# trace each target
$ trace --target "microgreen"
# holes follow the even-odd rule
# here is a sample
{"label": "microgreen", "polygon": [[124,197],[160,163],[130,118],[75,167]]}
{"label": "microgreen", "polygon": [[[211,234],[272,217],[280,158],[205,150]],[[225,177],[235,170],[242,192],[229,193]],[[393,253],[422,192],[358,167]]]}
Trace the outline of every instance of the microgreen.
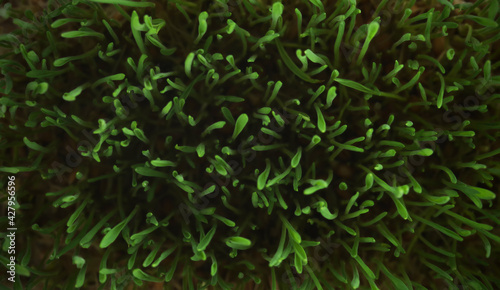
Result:
{"label": "microgreen", "polygon": [[264,189],[265,185],[269,175],[271,169],[271,165],[269,159],[266,159],[266,169],[258,176],[257,183],[257,188],[260,190]]}
{"label": "microgreen", "polygon": [[280,41],[277,39],[275,39],[275,42],[281,57],[286,66],[296,75],[303,80],[307,82],[314,83],[320,82],[317,80],[313,79],[308,75],[297,67],[288,55]]}
{"label": "microgreen", "polygon": [[111,212],[107,215],[94,226],[91,230],[86,233],[84,237],[80,240],[80,244],[83,248],[87,248],[90,246],[90,242],[100,229],[115,213],[116,212]]}
{"label": "microgreen", "polygon": [[197,247],[198,252],[199,251],[202,251],[206,249],[214,235],[216,230],[216,227],[214,226],[200,241],[200,242]]}
{"label": "microgreen", "polygon": [[360,53],[357,60],[357,65],[361,64],[361,62],[368,49],[368,47],[372,39],[374,38],[377,33],[379,29],[380,25],[378,22],[372,21],[368,26],[368,30],[366,38]]}
{"label": "microgreen", "polygon": [[118,224],[105,235],[101,241],[100,245],[98,245],[102,248],[105,248],[112,244],[116,239],[120,233],[132,218],[134,216],[138,209],[138,207],[136,207],[130,214],[126,219]]}
{"label": "microgreen", "polygon": [[[4,24],[1,31],[0,130],[1,172],[15,176],[16,201],[11,207],[16,210],[15,227],[28,229],[15,237],[18,254],[16,288],[153,288],[171,284],[187,289],[241,289],[255,286],[274,289],[456,288],[457,284],[479,289],[500,289],[494,258],[498,256],[500,218],[496,205],[500,173],[498,158],[498,80],[499,3],[492,0],[459,3],[451,1],[337,1],[301,0],[295,1],[219,0],[207,4],[202,1],[114,0],[49,0],[42,13],[30,2],[20,6],[7,3],[0,11]],[[34,258],[39,251],[48,252],[43,266]],[[6,242],[1,260],[7,268],[8,251]],[[10,175],[0,183],[11,192]],[[44,235],[44,243],[35,242]]]}
{"label": "microgreen", "polygon": [[208,26],[207,22],[208,14],[206,11],[204,11],[199,14],[198,19],[199,24],[198,29],[198,35],[194,42],[197,44],[205,34],[207,32]]}
{"label": "microgreen", "polygon": [[247,115],[245,114],[241,114],[236,121],[232,137],[232,138],[234,141],[243,130],[248,122],[249,119]]}
{"label": "microgreen", "polygon": [[243,250],[248,249],[251,245],[252,244],[251,241],[245,238],[237,236],[233,236],[235,237],[231,237],[226,240],[226,245],[234,249]]}

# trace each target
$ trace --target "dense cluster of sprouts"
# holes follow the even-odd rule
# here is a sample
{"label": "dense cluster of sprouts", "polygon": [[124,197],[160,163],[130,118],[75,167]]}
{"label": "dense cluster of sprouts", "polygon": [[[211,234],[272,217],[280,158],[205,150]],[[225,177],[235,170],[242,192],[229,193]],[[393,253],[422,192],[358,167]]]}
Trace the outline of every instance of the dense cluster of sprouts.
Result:
{"label": "dense cluster of sprouts", "polygon": [[[499,4],[498,0],[458,1],[441,0],[323,1],[220,0],[212,1],[154,0],[66,0],[26,1],[9,1],[0,8],[0,115],[1,189],[12,174],[17,180],[18,262],[15,289],[123,289],[134,284],[139,289],[337,289],[358,288],[387,289],[499,289],[500,208],[496,194],[500,188],[500,101],[499,86],[500,49]],[[8,260],[2,252],[1,263],[5,266]],[[1,216],[3,230],[8,218]]]}

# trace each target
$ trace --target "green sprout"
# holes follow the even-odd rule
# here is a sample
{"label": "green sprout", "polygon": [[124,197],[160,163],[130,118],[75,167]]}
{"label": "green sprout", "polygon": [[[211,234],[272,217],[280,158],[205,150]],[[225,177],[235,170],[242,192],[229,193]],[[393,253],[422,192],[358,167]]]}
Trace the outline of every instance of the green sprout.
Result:
{"label": "green sprout", "polygon": [[[434,289],[499,289],[500,215],[497,196],[500,186],[499,79],[500,6],[498,1],[418,1],[220,0],[216,1],[102,0],[52,0],[6,2],[0,9],[0,133],[1,171],[0,185],[8,190],[2,200],[8,214],[0,219],[3,228],[0,261],[8,273],[1,283],[10,289]],[[15,254],[11,250],[15,230]]]}

